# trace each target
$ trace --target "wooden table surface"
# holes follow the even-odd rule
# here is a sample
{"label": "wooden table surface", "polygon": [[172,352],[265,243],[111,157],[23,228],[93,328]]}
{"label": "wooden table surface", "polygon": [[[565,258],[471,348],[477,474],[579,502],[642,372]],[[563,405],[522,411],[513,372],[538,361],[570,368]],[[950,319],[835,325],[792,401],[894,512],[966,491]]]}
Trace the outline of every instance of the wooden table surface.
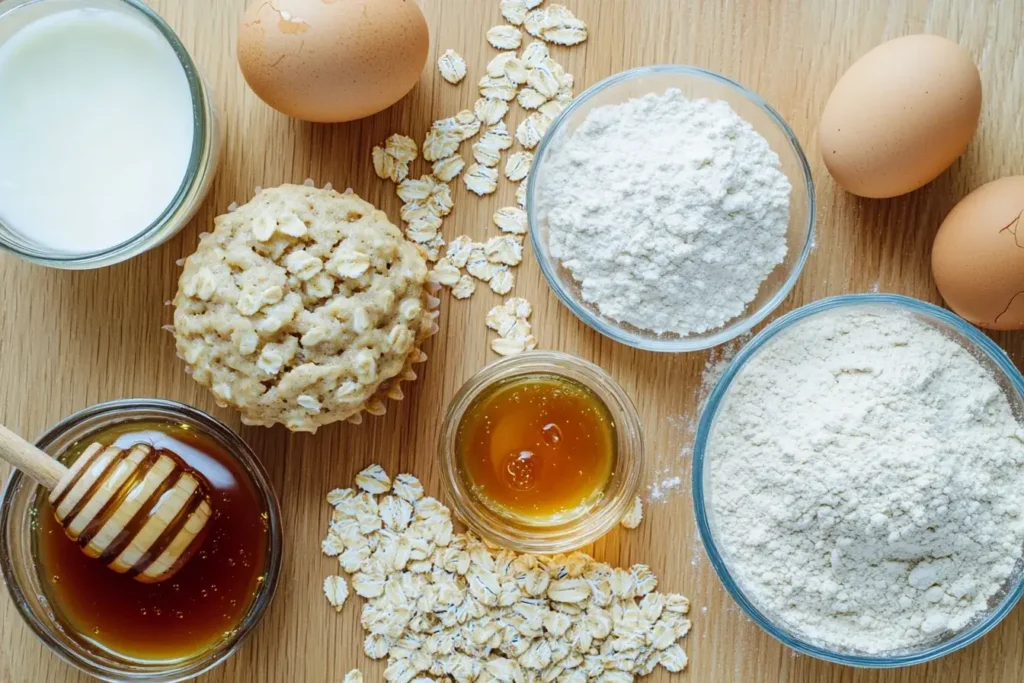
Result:
{"label": "wooden table surface", "polygon": [[[334,425],[313,436],[242,426],[187,377],[162,326],[169,321],[178,272],[175,262],[195,249],[198,235],[233,201],[246,201],[254,186],[313,179],[352,189],[396,218],[400,203],[391,186],[373,175],[369,148],[395,131],[422,137],[431,121],[473,104],[476,81],[494,50],[483,40],[486,29],[499,21],[497,0],[421,0],[432,32],[431,56],[418,87],[398,105],[374,117],[344,125],[316,125],[289,120],[266,107],[247,88],[234,61],[235,36],[245,0],[153,0],[153,5],[181,35],[216,95],[225,144],[219,175],[197,218],[171,242],[126,264],[97,271],[61,273],[0,255],[0,421],[30,438],[64,416],[98,402],[123,397],[161,397],[183,401],[211,412],[239,430],[269,469],[283,507],[286,559],[277,598],[258,630],[234,658],[200,679],[206,682],[338,683],[347,670],[359,666],[371,681],[381,680],[382,667],[362,655],[358,596],[337,616],[322,597],[321,582],[337,565],[318,552],[329,512],[323,496],[332,486],[349,485],[355,472],[372,462],[418,475],[432,494],[441,494],[434,454],[443,408],[464,380],[493,359],[484,315],[500,298],[484,288],[468,302],[443,301],[439,334],[426,345],[430,359],[402,403],[359,426]],[[661,63],[693,64],[719,71],[761,93],[791,125],[807,151],[818,187],[817,244],[797,285],[777,314],[828,295],[879,290],[940,302],[928,267],[931,242],[942,217],[970,190],[1000,176],[1024,173],[1024,45],[1020,41],[1024,4],[1015,0],[828,0],[564,0],[589,26],[591,39],[579,47],[554,51],[581,89],[626,68]],[[721,587],[699,546],[689,494],[687,457],[704,366],[712,354],[664,355],[638,352],[604,339],[575,319],[548,290],[531,252],[527,254],[514,292],[535,303],[534,326],[541,348],[575,353],[606,368],[635,400],[642,416],[649,455],[647,482],[677,474],[683,485],[650,507],[638,531],[615,530],[590,549],[599,559],[621,564],[646,561],[660,578],[660,588],[687,593],[694,605],[694,630],[684,643],[691,660],[689,673],[674,678],[661,671],[648,680],[832,683],[956,681],[1016,683],[1024,679],[1024,611],[1018,609],[981,641],[938,662],[902,671],[879,672],[838,667],[793,654],[746,619]],[[838,191],[821,162],[816,137],[817,118],[836,79],[858,56],[882,41],[916,31],[947,35],[967,47],[981,68],[985,99],[979,132],[963,157],[927,188],[891,201],[861,200]],[[39,683],[87,679],[47,651],[28,631],[5,593],[0,598],[0,682]],[[454,182],[456,209],[443,228],[447,235],[485,236],[493,209],[512,203],[512,183],[502,185],[499,196],[478,200]],[[457,88],[441,81],[434,65],[438,54],[450,46],[469,63],[469,77]],[[1024,337],[1001,333],[995,337],[1018,363],[1024,360]]]}

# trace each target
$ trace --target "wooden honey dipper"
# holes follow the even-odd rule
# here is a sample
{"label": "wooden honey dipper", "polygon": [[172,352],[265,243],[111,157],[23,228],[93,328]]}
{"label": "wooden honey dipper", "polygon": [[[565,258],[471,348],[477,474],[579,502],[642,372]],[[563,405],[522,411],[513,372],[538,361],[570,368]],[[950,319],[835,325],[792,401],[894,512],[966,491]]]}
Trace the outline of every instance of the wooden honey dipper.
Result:
{"label": "wooden honey dipper", "polygon": [[47,454],[0,425],[0,457],[48,489],[56,517],[69,537],[90,557],[97,558],[114,571],[127,574],[143,583],[155,583],[171,577],[188,561],[203,541],[212,512],[208,482],[172,452],[141,443],[126,449],[92,443],[69,469]]}

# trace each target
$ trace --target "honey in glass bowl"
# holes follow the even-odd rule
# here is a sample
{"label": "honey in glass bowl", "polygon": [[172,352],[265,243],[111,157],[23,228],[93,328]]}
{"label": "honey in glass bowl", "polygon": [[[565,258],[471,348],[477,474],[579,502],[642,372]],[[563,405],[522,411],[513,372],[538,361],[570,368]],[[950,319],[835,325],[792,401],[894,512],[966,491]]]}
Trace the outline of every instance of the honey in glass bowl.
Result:
{"label": "honey in glass bowl", "polygon": [[261,587],[269,546],[268,513],[256,488],[240,463],[213,439],[184,424],[155,420],[131,422],[109,427],[70,448],[63,458],[69,464],[93,441],[126,449],[141,442],[174,452],[209,481],[213,513],[208,534],[198,551],[178,573],[164,582],[144,584],[110,570],[104,563],[85,555],[74,541],[67,538],[46,496],[40,496],[35,510],[37,529],[35,541],[42,586],[56,617],[72,632],[78,633],[97,647],[130,660],[171,661],[187,659],[230,636],[244,618]]}
{"label": "honey in glass bowl", "polygon": [[550,373],[530,373],[501,380],[489,386],[470,404],[458,427],[456,446],[460,472],[479,499],[497,512],[526,521],[574,517],[587,509],[604,493],[615,466],[616,440],[614,419],[604,402],[585,384],[567,377]]}

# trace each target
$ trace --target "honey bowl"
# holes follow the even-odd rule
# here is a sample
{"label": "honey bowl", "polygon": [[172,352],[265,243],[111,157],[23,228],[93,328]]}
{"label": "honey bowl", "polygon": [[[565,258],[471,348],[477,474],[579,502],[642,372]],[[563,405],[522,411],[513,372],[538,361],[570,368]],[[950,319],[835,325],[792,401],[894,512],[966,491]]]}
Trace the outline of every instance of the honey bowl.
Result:
{"label": "honey bowl", "polygon": [[547,554],[564,552],[588,545],[612,529],[624,517],[639,488],[643,462],[642,428],[633,403],[614,379],[599,367],[565,353],[531,352],[505,358],[483,369],[465,383],[449,405],[439,441],[442,480],[457,516],[484,540],[520,552]]}
{"label": "honey bowl", "polygon": [[38,447],[69,465],[93,441],[124,448],[140,443],[171,450],[210,483],[210,501],[214,510],[206,539],[182,570],[166,582],[145,585],[108,569],[104,564],[83,554],[76,543],[67,538],[54,516],[46,492],[16,470],[11,476],[0,500],[0,571],[17,609],[33,632],[57,655],[88,674],[107,681],[142,681],[168,683],[190,679],[213,667],[234,653],[259,622],[275,594],[282,562],[282,538],[279,506],[265,471],[247,445],[225,425],[196,409],[170,401],[139,399],[104,403],[79,412],[52,427],[37,442]]}

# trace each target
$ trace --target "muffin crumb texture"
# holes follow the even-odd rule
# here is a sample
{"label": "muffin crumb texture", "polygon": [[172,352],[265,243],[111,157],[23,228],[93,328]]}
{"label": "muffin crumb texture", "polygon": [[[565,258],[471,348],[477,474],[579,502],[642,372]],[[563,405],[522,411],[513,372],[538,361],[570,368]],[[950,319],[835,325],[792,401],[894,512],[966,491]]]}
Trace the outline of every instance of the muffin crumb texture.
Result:
{"label": "muffin crumb texture", "polygon": [[186,260],[175,300],[174,327],[177,354],[186,362],[192,378],[212,391],[219,406],[239,409],[244,424],[269,426],[280,422],[293,431],[313,432],[320,426],[342,420],[359,423],[362,411],[383,414],[383,398],[402,399],[399,382],[416,378],[411,366],[426,359],[419,345],[436,330],[437,300],[427,292],[427,266],[420,248],[405,239],[383,213],[355,195],[301,184],[260,190],[251,201],[216,219],[214,232],[202,236],[198,249]]}

